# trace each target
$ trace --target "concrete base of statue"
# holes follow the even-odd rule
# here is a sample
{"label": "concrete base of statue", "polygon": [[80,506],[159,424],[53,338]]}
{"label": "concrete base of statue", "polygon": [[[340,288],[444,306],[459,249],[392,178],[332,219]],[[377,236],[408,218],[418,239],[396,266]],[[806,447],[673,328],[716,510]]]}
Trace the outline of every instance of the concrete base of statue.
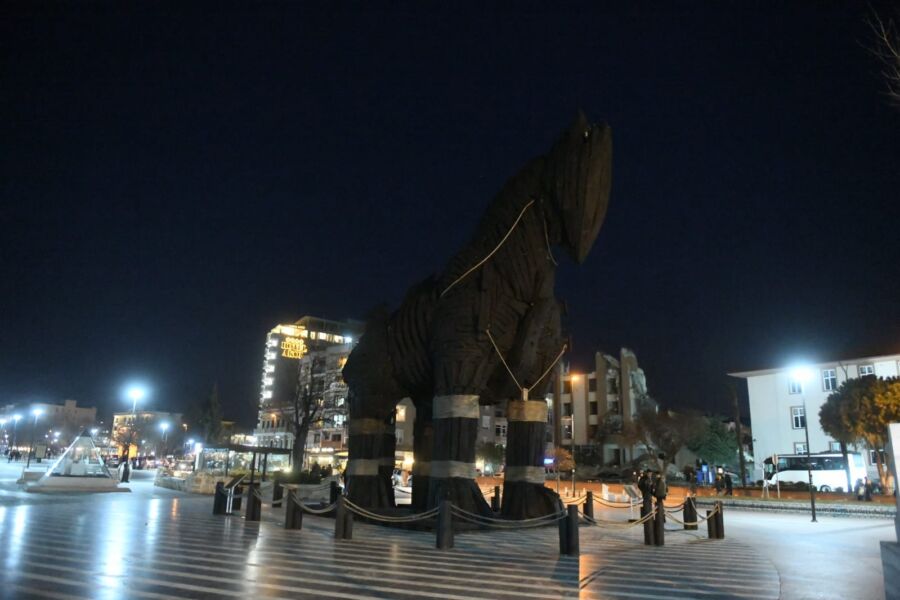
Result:
{"label": "concrete base of statue", "polygon": [[900,600],[900,543],[896,542],[881,541],[881,554],[884,578],[885,596],[886,600]]}

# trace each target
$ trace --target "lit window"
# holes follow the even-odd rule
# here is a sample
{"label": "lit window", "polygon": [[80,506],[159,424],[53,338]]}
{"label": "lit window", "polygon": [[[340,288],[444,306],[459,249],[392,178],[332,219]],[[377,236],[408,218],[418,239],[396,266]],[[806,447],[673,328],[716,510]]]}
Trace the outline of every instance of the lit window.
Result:
{"label": "lit window", "polygon": [[335,427],[342,427],[344,424],[346,420],[346,415],[338,414],[333,417],[333,420]]}
{"label": "lit window", "polygon": [[276,353],[272,352],[266,352],[266,356],[265,354],[267,360],[274,360],[276,357]]}
{"label": "lit window", "polygon": [[396,422],[405,422],[406,414],[406,406],[398,406],[396,409]]}
{"label": "lit window", "polygon": [[803,454],[807,453],[807,448],[806,443],[801,442],[797,442],[795,443],[794,444],[794,450],[796,454]]}
{"label": "lit window", "polygon": [[270,390],[264,390],[262,394],[263,399],[271,399],[273,394],[274,393]]}
{"label": "lit window", "polygon": [[264,385],[269,386],[273,385],[274,381],[275,380],[271,377],[265,377],[263,380]]}
{"label": "lit window", "polygon": [[793,429],[800,429],[804,428],[806,424],[806,420],[804,407],[800,406],[791,407],[792,425]]}
{"label": "lit window", "polygon": [[274,365],[270,364],[267,364],[264,369],[266,373],[270,373],[274,372],[275,368]]}
{"label": "lit window", "polygon": [[270,347],[274,347],[277,346],[278,342],[277,338],[269,338],[267,341],[267,345]]}
{"label": "lit window", "polygon": [[823,391],[833,391],[837,389],[836,380],[836,373],[835,369],[825,369],[822,371],[823,385]]}
{"label": "lit window", "polygon": [[839,442],[834,441],[830,441],[829,444],[829,451],[832,452],[841,452],[841,446]]}
{"label": "lit window", "polygon": [[859,376],[861,377],[875,374],[874,367],[873,365],[859,365],[858,368]]}
{"label": "lit window", "polygon": [[798,394],[802,393],[802,383],[795,378],[791,377],[789,381],[789,394]]}
{"label": "lit window", "polygon": [[495,424],[495,437],[506,437],[507,433],[507,424]]}
{"label": "lit window", "polygon": [[481,418],[482,424],[482,428],[487,429],[490,427],[491,416],[482,416]]}
{"label": "lit window", "polygon": [[344,397],[340,397],[336,399],[335,405],[338,407],[340,407],[344,406],[345,402],[345,398]]}

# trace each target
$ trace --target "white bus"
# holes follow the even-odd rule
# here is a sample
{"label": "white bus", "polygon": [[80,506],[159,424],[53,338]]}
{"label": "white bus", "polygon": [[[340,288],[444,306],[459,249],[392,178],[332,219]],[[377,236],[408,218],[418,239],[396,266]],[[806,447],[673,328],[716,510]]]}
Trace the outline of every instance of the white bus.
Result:
{"label": "white bus", "polygon": [[[840,488],[847,492],[847,477],[845,460],[841,453],[816,453],[808,455],[804,454],[785,454],[767,458],[764,462],[765,476],[769,486],[774,486],[778,483],[809,483],[809,478],[807,468],[807,461],[809,461],[813,484],[819,492],[828,492]],[[866,468],[861,454],[852,452],[847,455],[850,465],[850,476],[851,490],[855,487],[857,480],[861,480],[867,476]]]}

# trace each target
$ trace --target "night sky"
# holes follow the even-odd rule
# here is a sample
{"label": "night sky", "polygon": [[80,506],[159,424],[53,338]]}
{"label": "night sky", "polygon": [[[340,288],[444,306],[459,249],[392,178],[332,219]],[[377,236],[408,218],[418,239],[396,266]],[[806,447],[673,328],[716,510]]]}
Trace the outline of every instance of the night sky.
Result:
{"label": "night sky", "polygon": [[217,382],[227,414],[248,426],[254,421],[265,333],[274,325],[308,314],[334,319],[361,318],[380,301],[396,306],[410,284],[440,269],[471,235],[490,199],[524,162],[547,149],[579,109],[614,128],[614,176],[608,218],[585,265],[562,262],[557,295],[568,303],[573,369],[589,369],[593,350],[635,349],[652,393],[665,405],[730,411],[726,371],[900,351],[900,110],[887,104],[865,22],[867,3],[692,3],[666,9],[628,1],[623,9],[566,3],[563,9],[517,3],[441,8],[390,3],[390,9],[365,3],[193,5],[152,3],[123,6],[86,3],[4,3],[0,16],[0,403],[71,398],[106,411],[126,408],[119,389],[131,378],[141,378],[154,388],[149,407],[185,410]]}

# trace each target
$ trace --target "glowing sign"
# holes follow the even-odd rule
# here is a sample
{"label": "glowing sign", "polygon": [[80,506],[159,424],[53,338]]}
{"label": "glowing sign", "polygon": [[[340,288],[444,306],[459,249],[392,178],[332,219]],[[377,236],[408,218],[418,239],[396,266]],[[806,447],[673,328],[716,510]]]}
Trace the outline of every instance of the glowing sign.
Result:
{"label": "glowing sign", "polygon": [[281,346],[282,350],[282,356],[289,358],[293,358],[300,359],[307,351],[305,343],[302,339],[293,337],[287,337],[282,340]]}

